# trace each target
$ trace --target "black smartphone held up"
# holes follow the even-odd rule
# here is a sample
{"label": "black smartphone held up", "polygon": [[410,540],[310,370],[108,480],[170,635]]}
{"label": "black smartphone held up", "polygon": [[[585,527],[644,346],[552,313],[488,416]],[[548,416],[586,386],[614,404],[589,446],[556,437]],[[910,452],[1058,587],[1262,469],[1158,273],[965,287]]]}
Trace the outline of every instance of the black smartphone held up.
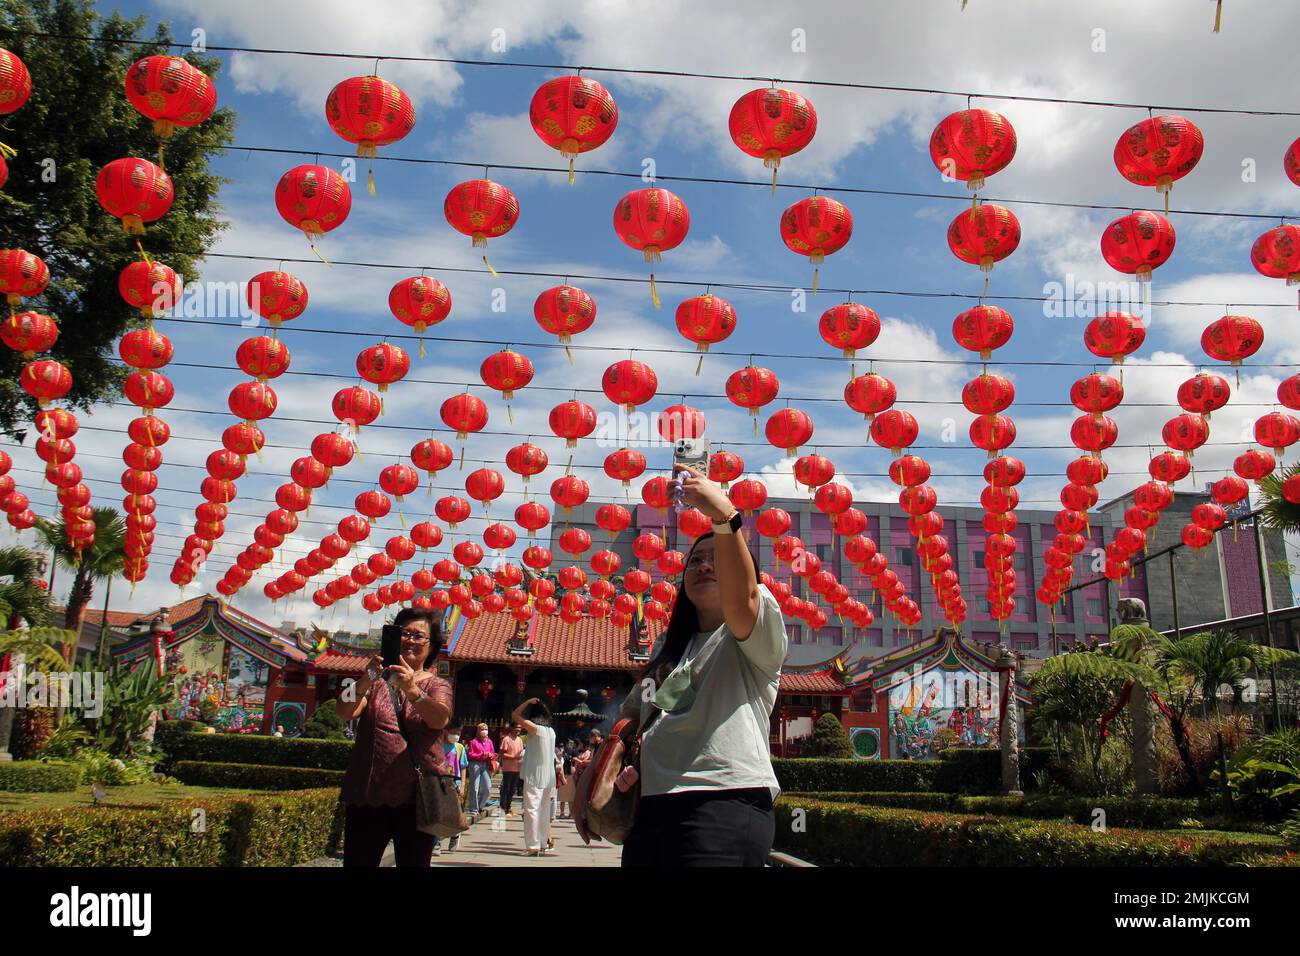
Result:
{"label": "black smartphone held up", "polygon": [[381,653],[383,666],[387,668],[397,664],[401,658],[401,645],[403,628],[394,624],[384,624],[381,631]]}

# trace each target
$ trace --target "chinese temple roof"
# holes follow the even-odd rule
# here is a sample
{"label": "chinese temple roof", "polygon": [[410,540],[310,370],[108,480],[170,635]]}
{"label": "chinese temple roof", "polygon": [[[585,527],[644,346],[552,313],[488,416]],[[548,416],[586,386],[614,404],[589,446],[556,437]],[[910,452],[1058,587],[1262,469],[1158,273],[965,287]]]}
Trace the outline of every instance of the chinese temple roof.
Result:
{"label": "chinese temple roof", "polygon": [[[486,612],[472,621],[457,616],[447,642],[446,653],[452,661],[522,665],[530,668],[555,667],[579,670],[604,670],[635,671],[640,669],[644,662],[632,656],[629,629],[616,627],[607,620],[586,617],[572,625],[557,616],[537,615],[530,619],[525,630],[517,633],[517,623],[508,612]],[[659,622],[648,622],[648,635],[651,643],[663,629]]]}

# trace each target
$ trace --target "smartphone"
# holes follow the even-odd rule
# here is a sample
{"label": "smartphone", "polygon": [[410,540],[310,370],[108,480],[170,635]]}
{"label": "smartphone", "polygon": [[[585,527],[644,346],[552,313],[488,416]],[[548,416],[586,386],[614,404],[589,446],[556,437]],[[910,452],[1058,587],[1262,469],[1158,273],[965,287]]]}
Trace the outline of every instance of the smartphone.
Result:
{"label": "smartphone", "polygon": [[401,643],[403,630],[400,626],[392,624],[384,624],[381,631],[381,653],[383,666],[387,668],[396,664],[401,660]]}
{"label": "smartphone", "polygon": [[[710,442],[705,438],[683,438],[674,442],[674,465],[687,465],[707,476],[709,468]],[[674,467],[674,507],[677,512],[683,511],[685,507],[682,495],[682,487]]]}

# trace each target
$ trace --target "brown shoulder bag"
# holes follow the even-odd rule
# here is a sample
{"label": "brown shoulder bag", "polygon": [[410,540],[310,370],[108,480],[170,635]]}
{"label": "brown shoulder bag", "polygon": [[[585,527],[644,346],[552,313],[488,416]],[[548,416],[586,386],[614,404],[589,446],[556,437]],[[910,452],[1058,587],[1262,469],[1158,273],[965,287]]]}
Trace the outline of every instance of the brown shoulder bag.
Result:
{"label": "brown shoulder bag", "polygon": [[589,764],[578,778],[575,792],[573,814],[579,834],[586,843],[602,839],[616,845],[624,843],[633,828],[639,803],[640,787],[639,779],[626,790],[621,790],[614,784],[617,778],[628,765],[639,769],[640,747],[643,734],[659,715],[660,711],[656,710],[639,729],[631,718],[621,718],[595,752]]}

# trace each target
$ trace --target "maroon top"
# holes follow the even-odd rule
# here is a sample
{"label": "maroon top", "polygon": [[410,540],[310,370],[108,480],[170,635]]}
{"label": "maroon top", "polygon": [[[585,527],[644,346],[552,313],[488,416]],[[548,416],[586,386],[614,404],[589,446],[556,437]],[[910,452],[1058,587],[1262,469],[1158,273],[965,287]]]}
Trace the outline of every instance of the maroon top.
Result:
{"label": "maroon top", "polygon": [[[415,802],[416,775],[406,751],[406,742],[401,735],[386,680],[373,682],[366,696],[366,706],[361,715],[351,758],[342,786],[342,800],[349,805],[396,806]],[[402,719],[423,770],[428,773],[449,774],[443,751],[444,730],[430,728],[409,700],[398,691],[398,698],[403,708]],[[429,674],[417,683],[422,691],[450,711],[452,707],[452,689],[448,682]]]}

